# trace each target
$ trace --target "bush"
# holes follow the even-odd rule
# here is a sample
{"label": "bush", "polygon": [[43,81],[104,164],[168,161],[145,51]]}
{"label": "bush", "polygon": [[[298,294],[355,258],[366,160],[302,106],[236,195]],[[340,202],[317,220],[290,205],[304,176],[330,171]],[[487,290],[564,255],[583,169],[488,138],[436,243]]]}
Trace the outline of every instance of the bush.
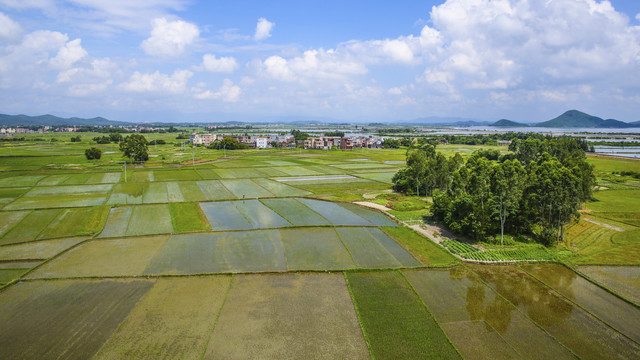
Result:
{"label": "bush", "polygon": [[102,154],[102,152],[100,149],[93,147],[85,150],[85,155],[88,160],[100,159]]}

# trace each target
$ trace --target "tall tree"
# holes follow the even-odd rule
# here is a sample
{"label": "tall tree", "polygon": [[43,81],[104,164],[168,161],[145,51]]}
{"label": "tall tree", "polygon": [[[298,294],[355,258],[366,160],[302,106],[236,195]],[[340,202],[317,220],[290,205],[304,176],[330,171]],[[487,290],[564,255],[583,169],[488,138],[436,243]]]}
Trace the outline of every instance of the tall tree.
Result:
{"label": "tall tree", "polygon": [[500,244],[503,245],[504,241],[504,228],[508,217],[518,210],[519,205],[522,198],[526,176],[525,170],[518,160],[508,160],[504,162],[496,164],[493,169],[491,185],[492,194],[494,198],[494,205],[497,209],[500,222],[501,236]]}

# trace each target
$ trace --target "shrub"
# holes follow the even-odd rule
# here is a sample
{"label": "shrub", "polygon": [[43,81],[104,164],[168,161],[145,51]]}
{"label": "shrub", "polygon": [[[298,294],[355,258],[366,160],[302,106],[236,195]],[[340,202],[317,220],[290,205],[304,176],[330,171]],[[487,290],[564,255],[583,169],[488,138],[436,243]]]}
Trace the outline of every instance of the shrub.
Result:
{"label": "shrub", "polygon": [[88,160],[100,159],[102,154],[102,152],[100,149],[93,147],[85,150],[85,155]]}

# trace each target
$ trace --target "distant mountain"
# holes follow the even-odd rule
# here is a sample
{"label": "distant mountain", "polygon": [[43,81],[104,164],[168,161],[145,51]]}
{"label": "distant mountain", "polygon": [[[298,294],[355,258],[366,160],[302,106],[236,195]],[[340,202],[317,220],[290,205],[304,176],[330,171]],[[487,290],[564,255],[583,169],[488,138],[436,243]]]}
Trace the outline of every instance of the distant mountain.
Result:
{"label": "distant mountain", "polygon": [[613,119],[609,119],[605,120],[601,118],[594,116],[575,110],[570,110],[555,118],[535,125],[537,127],[566,128],[625,128],[632,127],[635,125],[632,124]]}
{"label": "distant mountain", "polygon": [[526,127],[530,126],[528,124],[520,123],[506,119],[502,119],[490,124],[490,126],[499,127]]}
{"label": "distant mountain", "polygon": [[52,115],[29,116],[25,115],[14,115],[0,114],[0,126],[80,126],[112,126],[131,125],[131,123],[109,120],[101,117],[97,117],[88,119],[75,117],[69,118],[63,118]]}
{"label": "distant mountain", "polygon": [[487,121],[483,121],[475,119],[452,117],[444,117],[432,116],[430,117],[424,117],[406,121],[394,122],[394,124],[399,125],[404,125],[415,126],[419,125],[438,126],[438,125],[445,126],[445,125],[452,126],[485,126],[491,123]]}

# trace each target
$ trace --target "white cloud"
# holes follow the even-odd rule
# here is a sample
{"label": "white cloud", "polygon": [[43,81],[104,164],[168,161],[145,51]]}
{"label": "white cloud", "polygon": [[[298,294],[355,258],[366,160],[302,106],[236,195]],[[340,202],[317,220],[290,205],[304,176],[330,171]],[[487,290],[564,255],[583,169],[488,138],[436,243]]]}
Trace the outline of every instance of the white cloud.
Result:
{"label": "white cloud", "polygon": [[258,41],[266,39],[270,37],[271,37],[271,32],[276,23],[270,22],[264,18],[260,18],[258,21],[255,32],[254,37],[254,39]]}
{"label": "white cloud", "polygon": [[[457,89],[507,89],[537,86],[541,83],[551,87],[567,84],[576,84],[597,80],[607,81],[614,72],[616,76],[633,73],[638,74],[640,46],[640,30],[629,27],[625,16],[616,12],[608,1],[580,0],[531,1],[517,0],[449,0],[444,4],[433,7],[431,14],[432,27],[423,29],[422,36],[427,31],[432,39],[438,39],[436,48],[425,54],[427,68],[423,78],[430,83],[439,82]],[[545,96],[550,99],[559,97]]]}
{"label": "white cloud", "polygon": [[10,8],[23,9],[35,8],[42,9],[52,9],[55,5],[53,0],[0,0],[0,4]]}
{"label": "white cloud", "polygon": [[356,75],[364,75],[368,70],[362,63],[352,60],[333,50],[318,49],[306,51],[300,56],[287,60],[279,56],[272,56],[266,59],[262,65],[262,74],[273,79],[284,81],[294,81],[298,80],[302,81],[310,79],[321,80],[331,80],[344,79]]}
{"label": "white cloud", "polygon": [[50,69],[49,62],[52,55],[65,47],[67,43],[68,37],[62,33],[43,30],[39,30],[26,35],[16,44],[0,48],[0,87],[30,87],[37,83],[43,83],[47,77],[48,72]]}
{"label": "white cloud", "polygon": [[232,73],[240,66],[234,57],[224,57],[216,58],[216,56],[212,54],[205,54],[203,57],[203,62],[201,68],[207,71],[212,72]]}
{"label": "white cloud", "polygon": [[193,73],[188,70],[177,70],[170,76],[157,71],[153,73],[141,73],[136,71],[131,76],[128,82],[125,83],[121,86],[126,90],[134,92],[156,92],[179,93],[185,91],[188,80],[192,77]]}
{"label": "white cloud", "polygon": [[75,40],[67,42],[64,47],[60,48],[56,56],[49,61],[53,67],[60,69],[67,69],[75,63],[83,58],[89,54],[82,48],[81,43],[81,39],[75,39]]}
{"label": "white cloud", "polygon": [[181,55],[185,52],[187,47],[196,41],[199,36],[199,28],[195,25],[181,20],[169,21],[165,18],[153,19],[153,27],[150,37],[142,42],[141,46],[146,53],[154,56],[169,57],[173,57]]}
{"label": "white cloud", "polygon": [[229,79],[225,79],[223,84],[217,92],[213,92],[209,90],[204,90],[197,88],[191,89],[195,92],[194,96],[196,99],[203,100],[211,99],[212,100],[222,99],[223,102],[231,102],[229,103],[237,102],[242,92],[241,88],[233,84],[233,82]]}
{"label": "white cloud", "polygon": [[7,41],[12,42],[19,39],[22,32],[21,26],[6,15],[0,11],[0,41]]}

